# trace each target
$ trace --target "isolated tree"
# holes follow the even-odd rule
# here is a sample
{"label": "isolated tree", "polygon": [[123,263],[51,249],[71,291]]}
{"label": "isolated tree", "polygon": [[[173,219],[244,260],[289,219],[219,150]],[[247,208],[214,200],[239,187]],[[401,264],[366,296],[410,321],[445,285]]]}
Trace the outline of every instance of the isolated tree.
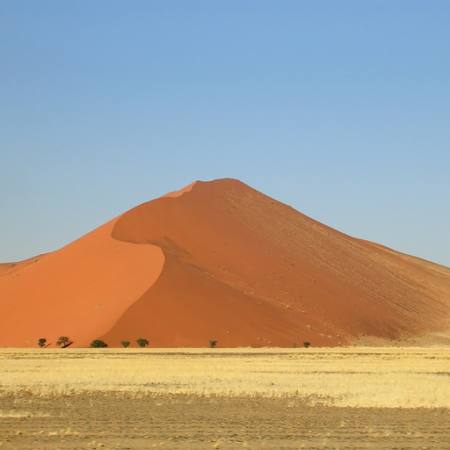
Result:
{"label": "isolated tree", "polygon": [[149,341],[147,339],[143,338],[138,338],[136,341],[139,347],[144,348],[144,347],[148,347],[149,343]]}
{"label": "isolated tree", "polygon": [[218,341],[214,339],[210,340],[209,341],[209,347],[212,348],[216,348]]}
{"label": "isolated tree", "polygon": [[57,341],[56,343],[59,347],[64,348],[65,348],[69,346],[74,342],[72,341],[71,341],[69,337],[65,336],[60,336]]}
{"label": "isolated tree", "polygon": [[108,344],[105,342],[99,339],[95,339],[97,340],[93,340],[90,345],[91,348],[104,348],[108,347]]}
{"label": "isolated tree", "polygon": [[307,341],[306,340],[303,344],[305,348],[307,348],[311,346],[311,343]]}
{"label": "isolated tree", "polygon": [[39,338],[38,341],[38,346],[41,348],[45,347],[47,342],[47,339],[45,338]]}
{"label": "isolated tree", "polygon": [[125,340],[121,341],[121,343],[122,347],[127,348],[129,347],[130,343],[130,341],[126,340]]}

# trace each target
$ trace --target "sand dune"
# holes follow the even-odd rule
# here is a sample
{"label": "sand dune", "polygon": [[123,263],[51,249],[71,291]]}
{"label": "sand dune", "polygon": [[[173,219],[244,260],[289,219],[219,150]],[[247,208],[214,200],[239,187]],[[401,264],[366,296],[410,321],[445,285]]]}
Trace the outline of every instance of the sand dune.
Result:
{"label": "sand dune", "polygon": [[66,247],[27,263],[0,266],[0,345],[21,346],[33,345],[38,337],[44,336],[53,342],[58,335],[68,335],[74,339],[74,345],[82,346],[99,337],[115,346],[122,340],[145,336],[156,346],[207,346],[209,339],[217,339],[221,346],[301,345],[305,340],[317,345],[341,345],[366,337],[393,340],[415,337],[450,329],[450,269],[406,255],[376,244],[347,236],[320,223],[236,180],[226,179],[209,182],[197,182],[158,199],[142,204]]}
{"label": "sand dune", "polygon": [[5,275],[9,275],[14,272],[19,270],[30,264],[35,263],[43,257],[45,255],[39,255],[32,258],[25,260],[13,263],[0,263],[0,276]]}
{"label": "sand dune", "polygon": [[34,346],[38,337],[45,337],[53,344],[59,335],[70,336],[78,346],[88,345],[94,336],[107,332],[111,326],[154,282],[160,274],[164,263],[164,256],[160,248],[150,245],[139,246],[115,240],[110,237],[113,221],[58,251],[37,259],[31,264],[19,264],[0,278],[0,346]]}

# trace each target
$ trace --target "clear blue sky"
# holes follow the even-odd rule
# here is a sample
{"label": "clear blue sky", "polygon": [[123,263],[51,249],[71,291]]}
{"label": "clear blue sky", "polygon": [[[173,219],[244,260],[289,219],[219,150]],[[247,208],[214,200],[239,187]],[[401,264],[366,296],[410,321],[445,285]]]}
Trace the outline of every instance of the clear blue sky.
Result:
{"label": "clear blue sky", "polygon": [[422,0],[198,1],[120,1],[0,0],[0,261],[16,260],[60,247],[130,207],[198,179],[236,177],[321,221],[353,235],[367,238],[450,266],[450,1]]}

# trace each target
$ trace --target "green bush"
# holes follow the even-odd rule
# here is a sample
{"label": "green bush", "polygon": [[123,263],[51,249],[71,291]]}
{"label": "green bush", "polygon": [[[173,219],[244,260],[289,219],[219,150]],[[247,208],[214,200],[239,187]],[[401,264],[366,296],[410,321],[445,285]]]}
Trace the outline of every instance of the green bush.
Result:
{"label": "green bush", "polygon": [[214,339],[210,340],[209,341],[209,347],[212,348],[216,348],[218,341]]}
{"label": "green bush", "polygon": [[121,343],[122,347],[127,348],[130,346],[130,341],[126,340],[125,340],[121,341]]}
{"label": "green bush", "polygon": [[104,348],[108,347],[108,344],[103,341],[99,339],[95,339],[97,340],[93,340],[90,345],[91,348]]}
{"label": "green bush", "polygon": [[65,348],[69,346],[74,342],[72,341],[71,341],[69,337],[65,336],[60,336],[57,341],[56,343],[59,347],[64,348]]}
{"label": "green bush", "polygon": [[143,338],[138,338],[136,341],[139,347],[144,348],[149,346],[149,341],[147,339]]}
{"label": "green bush", "polygon": [[311,346],[311,343],[307,341],[306,340],[303,344],[305,348],[307,348]]}
{"label": "green bush", "polygon": [[41,348],[45,347],[47,343],[47,339],[45,338],[39,338],[38,341],[38,346]]}

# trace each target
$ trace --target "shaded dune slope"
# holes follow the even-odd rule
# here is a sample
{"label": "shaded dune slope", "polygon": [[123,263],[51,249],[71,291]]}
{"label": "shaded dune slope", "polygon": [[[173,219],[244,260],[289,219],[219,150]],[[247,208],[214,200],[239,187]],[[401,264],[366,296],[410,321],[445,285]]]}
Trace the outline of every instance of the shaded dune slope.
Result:
{"label": "shaded dune slope", "polygon": [[63,249],[43,256],[33,263],[0,266],[0,345],[33,345],[38,336],[53,338],[61,334],[70,335],[80,347],[99,337],[116,346],[125,338],[133,341],[140,336],[149,338],[154,346],[206,346],[209,339],[217,339],[221,346],[274,345],[288,346],[310,340],[314,345],[341,345],[361,336],[397,339],[450,328],[450,269],[400,253],[377,244],[349,237],[318,222],[236,180],[226,179],[209,182],[196,182],[179,191],[140,205]]}

